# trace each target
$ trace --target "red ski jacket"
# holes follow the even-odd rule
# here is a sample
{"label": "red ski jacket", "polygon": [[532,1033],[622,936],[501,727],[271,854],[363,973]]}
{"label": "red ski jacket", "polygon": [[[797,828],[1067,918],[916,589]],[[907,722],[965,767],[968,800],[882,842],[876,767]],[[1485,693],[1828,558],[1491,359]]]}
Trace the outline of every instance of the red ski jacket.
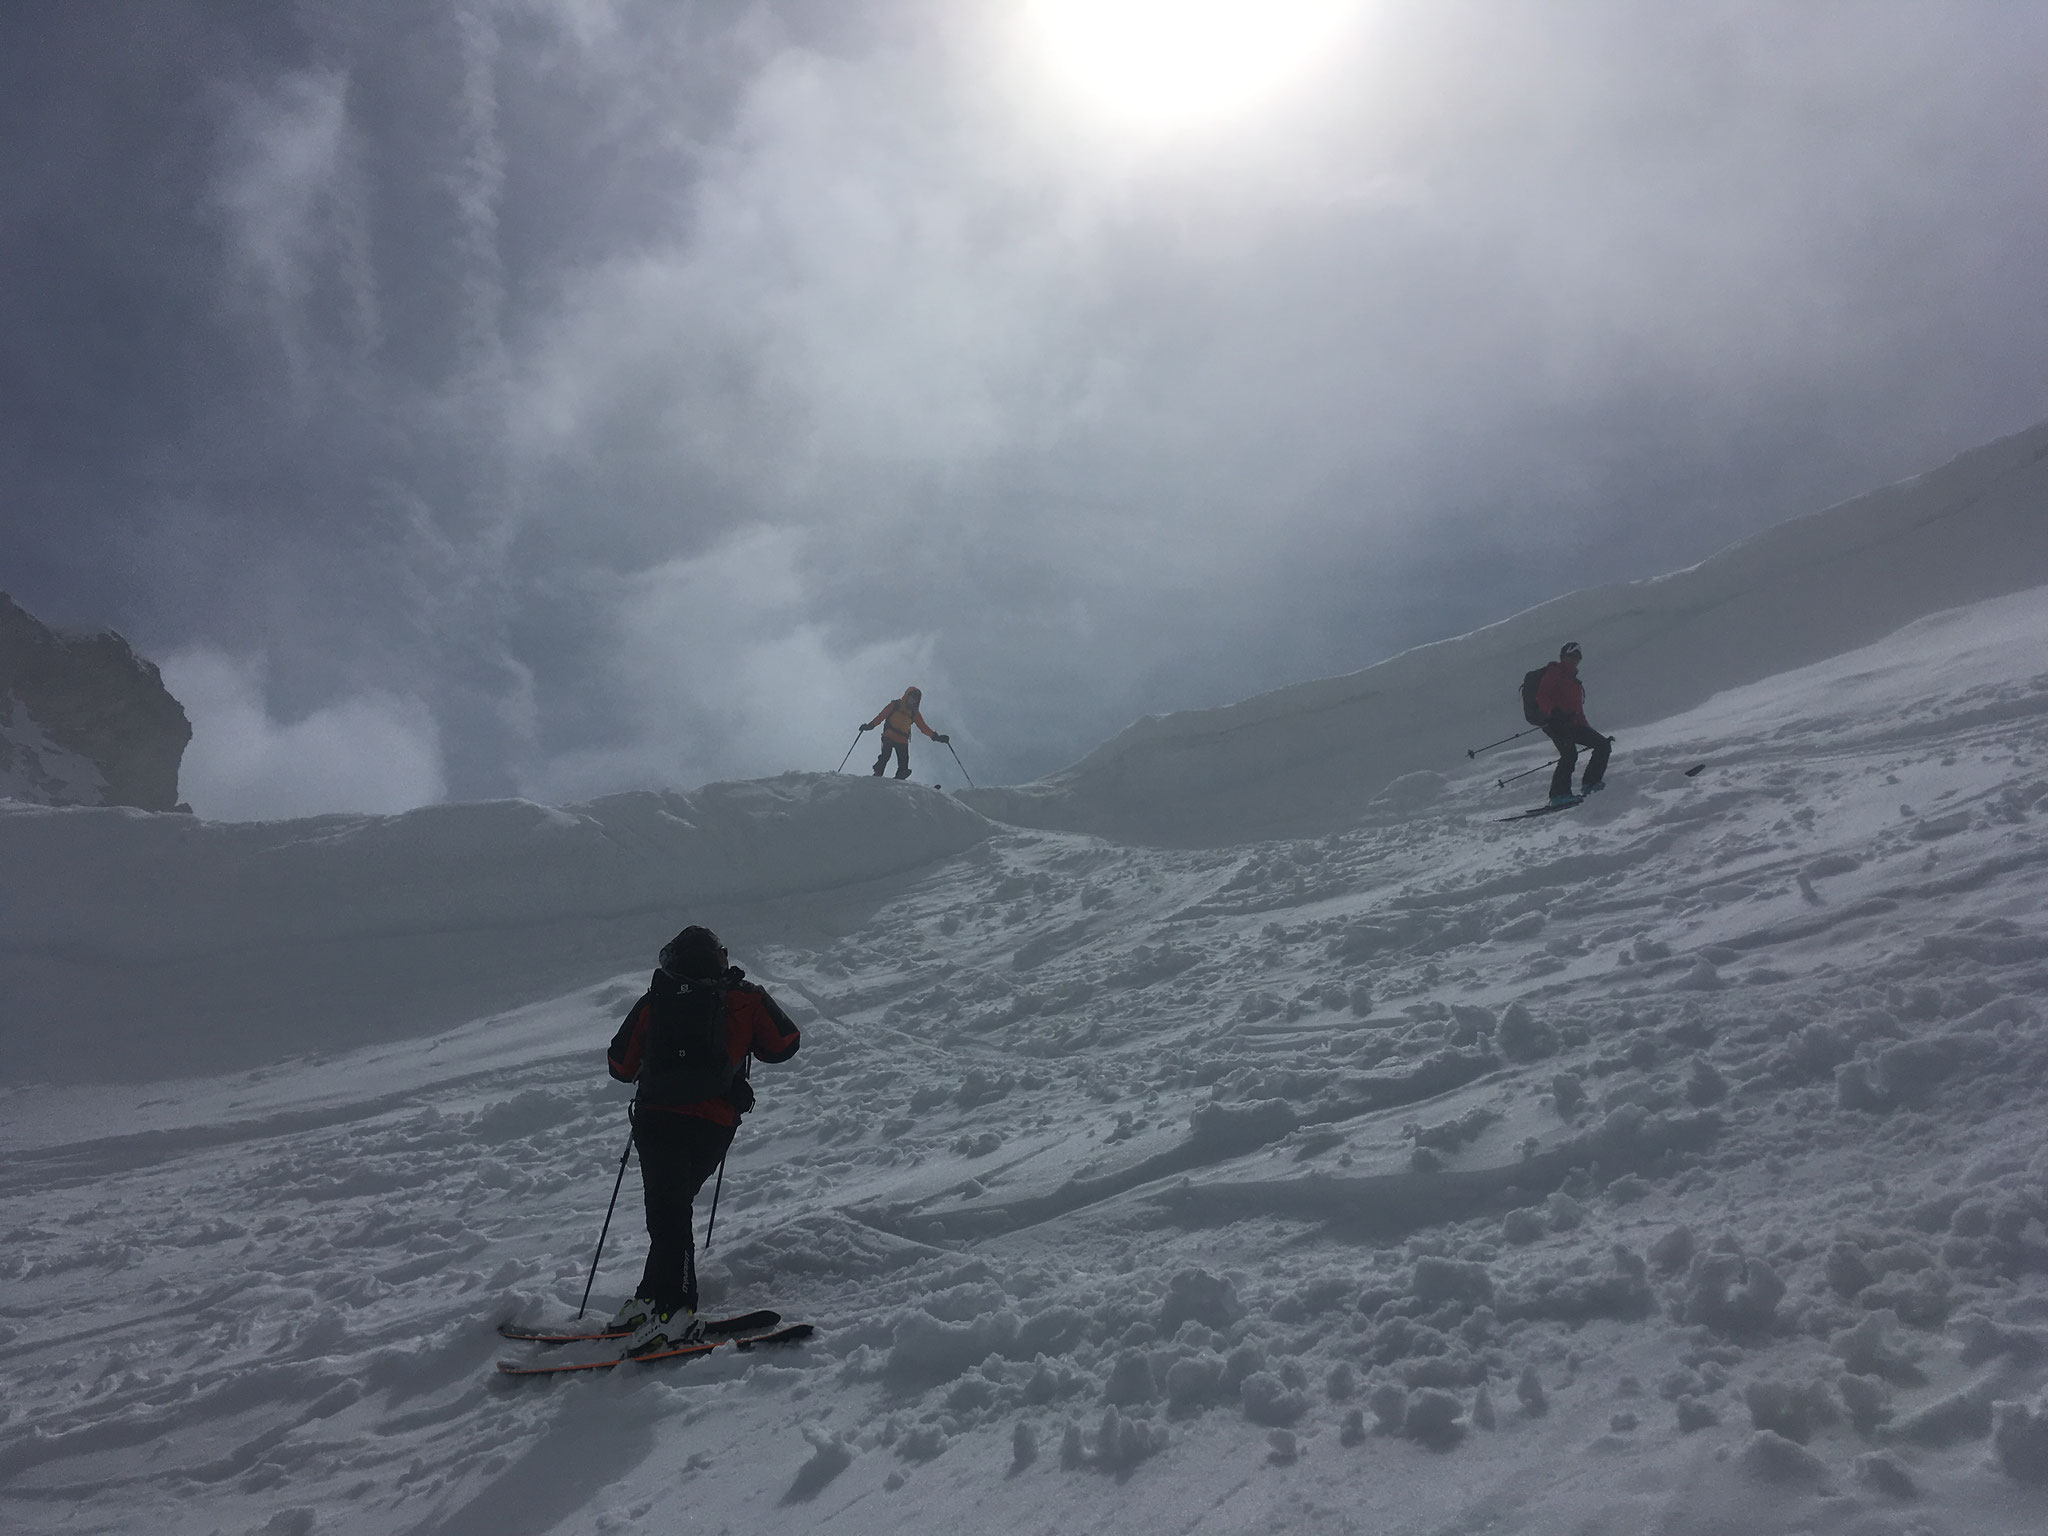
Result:
{"label": "red ski jacket", "polygon": [[[737,978],[726,983],[725,1004],[726,1042],[729,1059],[737,1065],[749,1057],[771,1064],[788,1061],[799,1049],[800,1034],[796,1025],[761,986]],[[640,1072],[650,1016],[648,1000],[644,998],[627,1017],[611,1043],[607,1057],[610,1075],[619,1081],[635,1082]],[[639,1107],[689,1115],[727,1126],[737,1126],[740,1112],[722,1097],[682,1104],[642,1103]]]}
{"label": "red ski jacket", "polygon": [[1561,661],[1553,661],[1545,669],[1536,689],[1536,705],[1539,716],[1548,724],[1561,711],[1570,723],[1590,728],[1583,711],[1584,689],[1574,673]]}

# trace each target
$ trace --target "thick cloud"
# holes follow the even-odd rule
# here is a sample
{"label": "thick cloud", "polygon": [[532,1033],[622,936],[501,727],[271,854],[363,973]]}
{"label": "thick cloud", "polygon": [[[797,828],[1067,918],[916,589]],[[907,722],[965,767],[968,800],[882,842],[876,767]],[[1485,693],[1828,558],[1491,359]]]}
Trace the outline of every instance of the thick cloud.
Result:
{"label": "thick cloud", "polygon": [[420,702],[375,692],[339,700],[289,723],[272,718],[265,704],[262,662],[241,662],[208,648],[172,654],[162,665],[166,681],[186,708],[195,732],[181,769],[181,791],[198,814],[226,819],[261,820],[335,812],[396,812],[439,801],[446,795],[435,722]]}
{"label": "thick cloud", "polygon": [[419,750],[332,805],[427,793],[569,795],[835,763],[857,723],[911,680],[984,780],[1053,769],[1136,715],[1356,666],[1588,582],[1657,571],[2048,414],[2048,325],[2034,270],[2048,236],[2048,134],[2034,78],[2048,17],[2011,6],[1357,6],[1288,89],[1205,123],[1092,111],[1039,65],[1012,10],[892,0],[683,7],[656,0],[518,0],[223,10],[192,0],[138,0],[0,19],[0,125],[25,151],[0,167],[2,411],[0,559],[28,605],[65,623],[114,623],[157,653],[233,656],[235,711],[265,730],[195,749],[215,809],[272,814],[281,802],[223,764],[277,760],[279,732],[371,702]]}

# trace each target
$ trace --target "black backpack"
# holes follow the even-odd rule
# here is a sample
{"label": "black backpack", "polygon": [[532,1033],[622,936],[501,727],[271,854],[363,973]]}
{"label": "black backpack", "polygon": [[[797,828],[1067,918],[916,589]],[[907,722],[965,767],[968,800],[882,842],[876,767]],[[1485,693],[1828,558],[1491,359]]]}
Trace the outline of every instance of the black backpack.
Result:
{"label": "black backpack", "polygon": [[677,1105],[729,1096],[740,1066],[730,1059],[727,1047],[726,986],[720,981],[680,981],[658,970],[643,1001],[651,1011],[638,1080],[641,1098]]}
{"label": "black backpack", "polygon": [[1520,694],[1525,720],[1532,725],[1543,725],[1546,719],[1539,710],[1537,703],[1537,691],[1550,664],[1547,663],[1526,673],[1521,683]]}

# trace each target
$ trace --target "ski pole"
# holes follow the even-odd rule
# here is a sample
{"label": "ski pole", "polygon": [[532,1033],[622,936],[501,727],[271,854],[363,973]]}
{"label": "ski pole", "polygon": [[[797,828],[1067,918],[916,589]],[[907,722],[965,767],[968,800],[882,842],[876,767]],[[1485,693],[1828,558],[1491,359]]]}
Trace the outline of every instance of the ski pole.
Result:
{"label": "ski pole", "polygon": [[631,1128],[632,1110],[629,1105],[629,1138],[621,1157],[618,1175],[597,1246],[577,1316],[580,1320],[584,1315],[613,1212],[633,1145]]}
{"label": "ski pole", "polygon": [[1503,788],[1519,779],[1555,766],[1554,764],[1540,764],[1536,766],[1517,774],[1496,780],[1496,788]]}
{"label": "ski pole", "polygon": [[956,765],[961,767],[963,775],[967,780],[970,788],[974,786],[971,776],[965,769],[963,764],[959,758],[957,752],[948,740],[947,744],[949,752],[955,757]]}
{"label": "ski pole", "polygon": [[864,730],[857,732],[853,742],[849,746],[848,750],[839,766],[834,773],[843,772],[846,763],[850,758],[852,752],[858,745],[862,734],[864,734]]}
{"label": "ski pole", "polygon": [[714,1188],[714,1195],[708,1219],[705,1246],[706,1252],[711,1248],[719,1196],[722,1189],[722,1180],[726,1157],[722,1155]]}
{"label": "ski pole", "polygon": [[[714,1187],[714,1195],[707,1224],[705,1247],[709,1251],[715,1229],[716,1212],[722,1187],[723,1172],[730,1149],[729,1140],[726,1151],[722,1154]],[[742,1080],[750,1079],[750,1062],[745,1062],[742,1069]]]}
{"label": "ski pole", "polygon": [[1511,736],[1475,749],[1468,749],[1467,753],[1468,759],[1475,758],[1480,753],[1516,740],[1542,728],[1537,726],[1533,726]]}

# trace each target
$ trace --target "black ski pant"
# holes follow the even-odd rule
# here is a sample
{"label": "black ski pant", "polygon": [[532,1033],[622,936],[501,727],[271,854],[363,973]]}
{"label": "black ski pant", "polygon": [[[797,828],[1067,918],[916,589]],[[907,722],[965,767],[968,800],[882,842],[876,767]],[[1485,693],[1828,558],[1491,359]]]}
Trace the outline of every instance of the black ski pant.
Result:
{"label": "black ski pant", "polygon": [[641,1164],[649,1250],[636,1296],[652,1299],[659,1311],[697,1310],[698,1288],[694,1259],[693,1202],[700,1189],[722,1163],[736,1130],[700,1117],[642,1105],[633,1118],[633,1138]]}
{"label": "black ski pant", "polygon": [[875,762],[873,769],[873,776],[881,777],[892,752],[897,755],[899,765],[894,777],[898,779],[904,779],[910,777],[911,771],[908,753],[908,741],[894,742],[885,739],[881,752]]}
{"label": "black ski pant", "polygon": [[1612,745],[1611,740],[1584,724],[1566,723],[1544,727],[1546,736],[1557,746],[1560,756],[1551,780],[1550,793],[1553,798],[1571,793],[1573,776],[1579,747],[1585,746],[1593,748],[1582,782],[1587,790],[1602,782]]}

